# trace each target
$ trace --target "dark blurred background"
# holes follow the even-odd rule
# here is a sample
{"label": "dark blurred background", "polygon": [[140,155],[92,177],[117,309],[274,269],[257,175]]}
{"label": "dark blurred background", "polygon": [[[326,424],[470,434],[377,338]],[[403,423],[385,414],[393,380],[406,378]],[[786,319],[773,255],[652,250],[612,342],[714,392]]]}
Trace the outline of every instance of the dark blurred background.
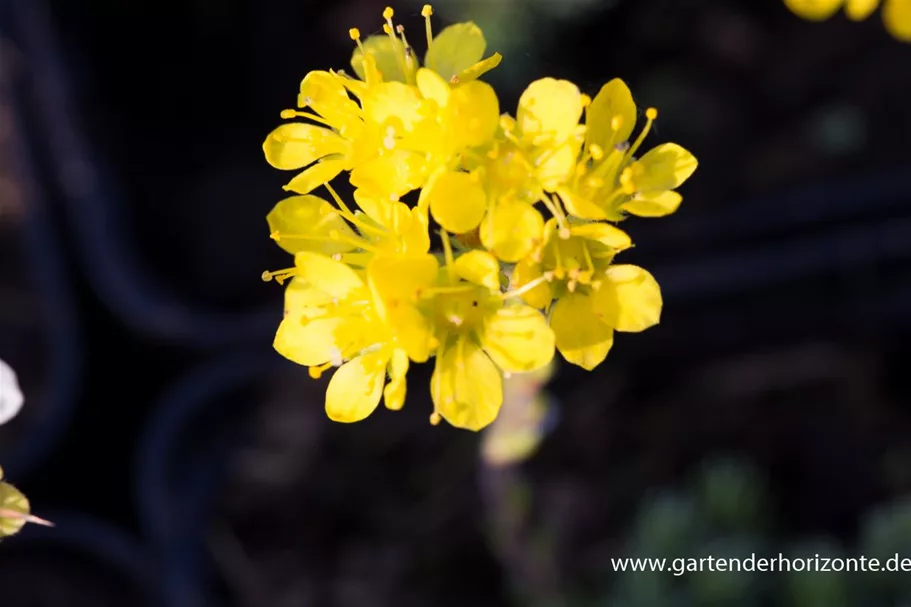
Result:
{"label": "dark blurred background", "polygon": [[[0,4],[0,357],[16,370],[27,400],[20,417],[0,429],[0,466],[56,529],[31,528],[0,545],[0,606],[111,606],[224,607],[383,606],[897,606],[911,604],[911,574],[616,573],[611,558],[767,555],[911,557],[911,387],[906,359],[911,315],[911,46],[890,38],[877,15],[855,24],[840,15],[822,24],[804,22],[775,0],[438,0],[434,26],[475,19],[505,61],[488,77],[510,113],[528,82],[546,76],[572,79],[591,95],[613,76],[627,80],[640,106],[656,105],[662,112],[650,142],[680,142],[701,160],[676,216],[626,223],[638,247],[624,259],[650,268],[662,285],[666,301],[661,325],[640,335],[620,335],[606,363],[591,374],[562,364],[547,388],[557,420],[529,460],[497,468],[479,456],[482,436],[427,424],[429,368],[414,369],[404,412],[382,410],[356,426],[335,425],[323,416],[323,385],[272,352],[271,339],[282,313],[282,290],[258,279],[263,270],[287,266],[287,258],[269,238],[264,216],[279,199],[288,176],[267,166],[260,147],[309,69],[346,68],[353,48],[346,30],[380,31],[382,4],[368,0],[133,0],[3,0]],[[396,19],[421,40],[420,2],[396,3]]]}

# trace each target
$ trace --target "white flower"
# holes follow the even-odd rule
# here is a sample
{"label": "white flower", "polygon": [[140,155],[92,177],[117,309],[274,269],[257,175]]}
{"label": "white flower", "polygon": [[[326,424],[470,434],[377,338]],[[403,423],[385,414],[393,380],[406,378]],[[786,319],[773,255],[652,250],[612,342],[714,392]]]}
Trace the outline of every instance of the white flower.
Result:
{"label": "white flower", "polygon": [[24,397],[18,384],[17,376],[11,367],[4,361],[0,358],[0,426],[11,419],[18,413],[22,406],[24,401]]}

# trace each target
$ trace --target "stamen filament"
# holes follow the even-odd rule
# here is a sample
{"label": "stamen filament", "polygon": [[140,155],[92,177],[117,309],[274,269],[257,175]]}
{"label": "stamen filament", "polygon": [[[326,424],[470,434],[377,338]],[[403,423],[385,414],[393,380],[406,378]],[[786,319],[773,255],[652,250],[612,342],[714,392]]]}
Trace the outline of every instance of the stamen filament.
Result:
{"label": "stamen filament", "polygon": [[430,17],[433,13],[432,5],[425,4],[422,9],[421,13],[425,20],[425,29],[428,49],[431,47],[433,40],[432,26]]}
{"label": "stamen filament", "polygon": [[557,221],[559,229],[559,237],[564,240],[569,238],[570,234],[566,217],[556,200],[550,199],[547,195],[543,195],[540,200],[548,209]]}
{"label": "stamen filament", "polygon": [[649,132],[654,121],[657,117],[658,113],[656,108],[648,108],[645,113],[647,120],[646,124],[633,144],[626,153],[624,160],[627,161],[632,158],[642,143]]}
{"label": "stamen filament", "polygon": [[452,247],[448,233],[445,229],[441,229],[440,234],[444,250],[445,260],[449,280],[450,284],[455,283],[456,279],[454,267],[454,261]]}
{"label": "stamen filament", "polygon": [[542,275],[515,289],[506,292],[496,296],[497,299],[504,300],[524,295],[546,281],[546,277]]}
{"label": "stamen filament", "polygon": [[328,182],[323,185],[328,191],[338,206],[340,214],[348,221],[362,230],[373,233],[380,236],[384,236],[388,233],[384,229],[370,225],[364,222],[357,217],[344,202],[334,189]]}
{"label": "stamen filament", "polygon": [[261,276],[262,280],[265,282],[269,282],[274,279],[280,286],[288,278],[296,275],[296,268],[293,267],[280,270],[272,271],[264,271]]}

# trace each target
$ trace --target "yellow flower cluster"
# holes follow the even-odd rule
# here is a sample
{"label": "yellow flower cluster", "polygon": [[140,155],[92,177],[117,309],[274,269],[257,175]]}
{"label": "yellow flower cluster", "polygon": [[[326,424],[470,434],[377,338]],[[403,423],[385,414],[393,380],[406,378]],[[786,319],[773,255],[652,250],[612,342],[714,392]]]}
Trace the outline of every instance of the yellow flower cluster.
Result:
{"label": "yellow flower cluster", "polygon": [[894,38],[904,42],[911,42],[911,0],[784,0],[789,9],[802,18],[813,21],[822,21],[830,18],[838,11],[843,8],[848,18],[854,21],[861,21],[866,19],[882,4],[882,17],[886,28]]}
{"label": "yellow flower cluster", "polygon": [[[641,331],[659,322],[662,300],[657,281],[641,267],[613,263],[615,256],[632,245],[629,236],[613,224],[628,216],[656,217],[675,212],[682,199],[675,190],[696,170],[696,158],[676,144],[662,144],[641,155],[639,150],[658,112],[646,109],[644,126],[632,141],[639,112],[625,83],[611,80],[592,100],[569,81],[545,78],[532,83],[521,96],[515,117],[501,115],[496,91],[477,78],[501,63],[499,53],[485,58],[486,41],[480,29],[472,22],[454,24],[433,36],[430,5],[423,8],[428,48],[422,65],[389,7],[383,12],[385,33],[362,40],[357,29],[349,31],[357,46],[352,58],[353,76],[341,71],[311,71],[302,81],[296,110],[284,110],[282,117],[289,120],[270,133],[263,146],[267,162],[279,169],[300,171],[284,188],[296,194],[279,202],[267,217],[272,239],[295,258],[294,268],[264,273],[264,280],[288,281],[284,316],[273,345],[285,357],[308,368],[314,378],[337,366],[326,392],[326,414],[337,422],[356,422],[369,416],[382,400],[393,411],[403,407],[409,364],[436,359],[430,387],[435,409],[430,420],[477,431],[494,421],[503,402],[503,374],[530,372],[548,365],[557,350],[570,362],[591,370],[606,358],[616,331]],[[329,182],[346,171],[354,192],[349,206]],[[431,253],[431,233],[439,234],[439,254]],[[329,200],[312,194],[322,186]],[[414,191],[412,204],[402,201]]]}

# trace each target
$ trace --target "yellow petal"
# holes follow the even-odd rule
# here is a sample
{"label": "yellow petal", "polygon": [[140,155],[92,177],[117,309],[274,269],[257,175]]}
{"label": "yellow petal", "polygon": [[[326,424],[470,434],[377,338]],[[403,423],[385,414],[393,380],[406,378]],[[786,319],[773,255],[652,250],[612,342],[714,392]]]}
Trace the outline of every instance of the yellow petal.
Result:
{"label": "yellow petal", "polygon": [[460,278],[485,287],[494,292],[500,292],[500,265],[496,258],[488,252],[480,250],[471,250],[459,256],[454,263],[454,271]]}
{"label": "yellow petal", "polygon": [[468,173],[451,171],[438,176],[433,181],[428,187],[427,198],[433,218],[447,231],[458,234],[469,232],[478,226],[485,214],[487,205],[484,191],[480,182]]}
{"label": "yellow petal", "polygon": [[883,10],[883,17],[886,28],[892,36],[901,41],[911,43],[911,0],[886,0]]}
{"label": "yellow petal", "polygon": [[856,21],[862,21],[871,15],[876,9],[880,3],[880,0],[847,0],[845,7],[845,12],[849,19]]}
{"label": "yellow petal", "polygon": [[449,83],[445,80],[436,72],[427,68],[419,68],[416,74],[416,85],[424,98],[433,100],[440,109],[447,105],[450,94],[450,88]]}
{"label": "yellow petal", "polygon": [[628,140],[636,124],[636,105],[626,84],[620,79],[613,79],[602,87],[586,110],[586,137],[585,144],[587,149],[592,143],[598,144],[606,152],[618,144]]}
{"label": "yellow petal", "polygon": [[525,140],[537,146],[548,141],[561,142],[572,135],[578,125],[583,108],[582,96],[577,86],[569,81],[550,78],[544,78],[531,83],[520,97],[517,115],[517,123]]}
{"label": "yellow petal", "polygon": [[423,362],[429,359],[433,325],[416,307],[420,291],[429,286],[435,281],[438,271],[438,263],[432,254],[411,256],[392,256],[378,255],[371,260],[367,270],[368,281],[379,316],[388,322],[394,331],[396,341],[415,362]]}
{"label": "yellow petal", "polygon": [[305,250],[323,253],[329,255],[350,251],[355,247],[349,243],[329,240],[330,234],[335,233],[349,237],[355,237],[354,233],[344,220],[327,201],[312,195],[289,197],[279,202],[267,216],[271,236],[282,249],[292,254]]}
{"label": "yellow petal", "polygon": [[593,294],[592,299],[596,313],[603,322],[619,331],[630,332],[639,332],[659,323],[662,306],[662,298],[659,285],[652,275],[642,268],[632,265],[612,265],[607,270],[600,289]]}
{"label": "yellow petal", "polygon": [[324,118],[335,128],[344,131],[360,118],[361,112],[357,104],[349,98],[341,79],[337,76],[325,71],[313,71],[307,74],[301,83],[298,98],[298,106],[302,108],[309,107]]}
{"label": "yellow petal", "polygon": [[351,295],[355,291],[365,287],[364,283],[354,270],[349,266],[324,255],[306,251],[295,254],[295,263],[296,275],[316,288],[338,299],[343,299]]}
{"label": "yellow petal", "polygon": [[480,61],[486,48],[486,43],[482,30],[473,22],[465,22],[451,25],[443,29],[439,34],[434,37],[426,54],[424,63],[429,68],[439,73],[445,81],[450,81],[453,77]]}
{"label": "yellow petal", "polygon": [[498,66],[502,60],[500,53],[494,53],[493,55],[476,63],[460,72],[457,76],[458,82],[467,82],[478,78],[482,75]]}
{"label": "yellow petal", "polygon": [[357,188],[361,188],[386,200],[395,199],[423,185],[426,175],[426,166],[421,155],[405,150],[396,150],[354,167],[350,175],[350,183]]}
{"label": "yellow petal", "polygon": [[269,134],[263,144],[263,150],[268,163],[275,168],[283,170],[296,170],[307,166],[319,159],[332,154],[345,154],[348,148],[348,142],[331,130],[311,124],[299,123],[287,123],[278,127]]}
{"label": "yellow petal", "polygon": [[0,514],[0,538],[16,534],[25,525],[26,521],[25,517],[30,513],[30,507],[28,499],[17,489],[8,483],[0,482],[0,508],[23,515],[22,517],[5,517]]}
{"label": "yellow petal", "polygon": [[386,407],[391,410],[401,410],[404,404],[406,393],[406,375],[409,368],[409,360],[406,352],[402,349],[395,349],[388,364],[388,372],[390,380],[384,390],[384,403]]}
{"label": "yellow petal", "polygon": [[384,386],[388,356],[386,352],[380,351],[359,356],[341,366],[333,375],[326,390],[326,413],[331,420],[343,423],[359,422],[369,416],[378,406]]}
{"label": "yellow petal", "polygon": [[322,307],[332,302],[332,296],[314,287],[307,282],[295,276],[288,284],[285,290],[284,307],[286,313],[302,314],[307,317],[323,316]]}
{"label": "yellow petal", "polygon": [[445,119],[454,138],[454,146],[456,150],[466,147],[482,146],[492,140],[498,127],[500,114],[498,98],[494,90],[489,84],[478,81],[472,81],[456,87],[452,90],[446,110]]}
{"label": "yellow petal", "polygon": [[613,331],[596,316],[590,297],[577,293],[571,293],[558,299],[551,311],[550,324],[555,335],[556,347],[567,361],[588,370],[592,370],[605,359],[613,343]]}
{"label": "yellow petal", "polygon": [[525,257],[537,246],[541,243],[544,223],[540,213],[532,206],[523,202],[504,200],[495,205],[481,222],[480,229],[480,238],[485,247],[492,252],[502,261],[509,263],[515,262]]}
{"label": "yellow petal", "polygon": [[415,124],[423,118],[420,109],[422,100],[420,91],[415,87],[398,82],[384,82],[370,89],[363,102],[363,108],[365,119],[370,120],[379,125],[389,124],[397,128],[408,130],[412,129]]}
{"label": "yellow petal", "polygon": [[490,424],[497,416],[503,399],[502,378],[501,373],[479,346],[465,338],[461,338],[444,350],[442,356],[437,359],[431,381],[431,394],[437,410],[443,418],[456,427],[477,431]]}
{"label": "yellow petal", "polygon": [[321,365],[327,362],[334,361],[341,363],[341,353],[336,335],[344,321],[338,317],[309,320],[296,313],[291,313],[282,320],[276,333],[273,344],[274,349],[285,358],[300,365],[309,366]]}
{"label": "yellow petal", "polygon": [[805,19],[815,21],[821,21],[830,18],[843,5],[845,0],[785,0],[785,4],[792,12]]}
{"label": "yellow petal", "polygon": [[628,234],[622,230],[610,224],[601,222],[575,225],[570,228],[571,235],[597,242],[609,248],[619,251],[629,248],[632,244],[631,240]]}
{"label": "yellow petal", "polygon": [[[520,288],[526,284],[542,276],[542,272],[541,265],[533,260],[529,256],[516,263],[513,269],[511,289],[516,289]],[[543,309],[550,305],[553,299],[553,294],[548,282],[542,282],[537,286],[526,292],[521,296],[523,300],[531,306],[538,309]]]}
{"label": "yellow petal", "polygon": [[667,190],[653,192],[639,193],[631,200],[622,206],[622,210],[637,216],[644,217],[661,217],[674,213],[679,207],[682,201],[682,197],[678,192]]}
{"label": "yellow petal", "polygon": [[503,371],[519,373],[529,372],[543,367],[551,361],[554,355],[555,337],[546,319],[540,312],[526,305],[511,305],[500,308],[496,313],[485,318],[484,328],[480,335],[480,342],[485,351]]}
{"label": "yellow petal", "polygon": [[581,219],[595,220],[608,218],[607,212],[576,189],[565,187],[556,189],[565,207],[568,214]]}
{"label": "yellow petal", "polygon": [[553,192],[573,176],[582,141],[581,137],[574,136],[558,146],[547,150],[543,161],[537,164],[536,175],[545,191]]}
{"label": "yellow petal", "polygon": [[652,149],[639,159],[638,163],[641,167],[642,173],[634,177],[634,183],[638,191],[645,192],[668,190],[677,188],[693,174],[699,164],[696,159],[689,151],[674,143],[666,143]]}
{"label": "yellow petal", "polygon": [[[383,81],[405,82],[406,78],[397,56],[404,58],[405,54],[404,47],[401,41],[396,39],[395,41],[387,35],[374,35],[361,41],[368,54],[372,56],[375,66],[382,76]],[[358,46],[354,51],[351,60],[351,66],[360,79],[368,81],[362,51]]]}
{"label": "yellow petal", "polygon": [[311,166],[293,178],[283,189],[301,194],[307,194],[316,188],[329,182],[337,176],[344,169],[345,161],[338,157],[334,156],[325,158],[319,162]]}

